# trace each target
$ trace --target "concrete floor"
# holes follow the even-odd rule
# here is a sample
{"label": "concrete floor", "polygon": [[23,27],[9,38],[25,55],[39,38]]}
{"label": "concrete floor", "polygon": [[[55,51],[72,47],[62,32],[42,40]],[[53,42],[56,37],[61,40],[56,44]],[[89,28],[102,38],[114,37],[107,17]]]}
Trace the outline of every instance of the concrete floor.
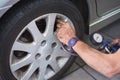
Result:
{"label": "concrete floor", "polygon": [[[80,57],[77,57],[76,61],[75,62],[72,66],[67,72],[64,76],[64,78],[60,80],[120,80],[120,74],[117,75],[110,79],[106,77],[94,70],[84,63],[85,62],[81,60]],[[108,39],[114,38],[112,39],[116,38],[120,38],[120,20],[117,21],[113,24],[109,25],[103,29],[102,28],[99,32],[104,36],[105,40]],[[86,37],[85,35],[85,42],[91,46],[94,47],[96,46],[93,46],[90,42],[87,35]]]}

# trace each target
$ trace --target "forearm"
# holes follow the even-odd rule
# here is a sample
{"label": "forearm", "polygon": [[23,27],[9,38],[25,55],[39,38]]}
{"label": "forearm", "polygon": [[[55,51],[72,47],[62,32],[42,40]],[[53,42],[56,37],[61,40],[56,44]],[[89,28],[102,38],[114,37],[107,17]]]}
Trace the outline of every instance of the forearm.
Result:
{"label": "forearm", "polygon": [[101,52],[94,49],[90,47],[84,43],[80,41],[79,40],[73,48],[74,49],[76,53],[78,53],[79,56],[90,66],[99,72],[103,74],[104,74],[104,75],[109,77],[109,75],[105,72],[109,72],[109,70],[113,67],[110,65],[115,65],[113,63],[115,62],[112,62],[110,63],[111,60],[109,56],[106,55]]}

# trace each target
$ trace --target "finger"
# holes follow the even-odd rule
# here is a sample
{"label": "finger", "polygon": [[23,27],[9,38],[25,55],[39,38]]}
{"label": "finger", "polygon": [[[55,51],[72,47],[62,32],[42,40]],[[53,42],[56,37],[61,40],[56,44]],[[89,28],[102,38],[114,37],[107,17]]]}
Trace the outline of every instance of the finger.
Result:
{"label": "finger", "polygon": [[62,24],[57,24],[57,28],[59,29],[67,27],[66,26]]}
{"label": "finger", "polygon": [[118,40],[116,39],[117,40],[113,40],[110,44],[110,46],[114,46],[114,45],[118,44]]}
{"label": "finger", "polygon": [[59,32],[57,33],[56,34],[58,39],[61,40],[62,38]]}
{"label": "finger", "polygon": [[58,24],[65,25],[63,24],[67,23],[62,20],[58,19],[57,22]]}
{"label": "finger", "polygon": [[62,25],[61,24],[57,24],[57,27],[58,29],[62,27]]}
{"label": "finger", "polygon": [[56,35],[59,36],[60,34],[61,33],[59,27],[56,31]]}

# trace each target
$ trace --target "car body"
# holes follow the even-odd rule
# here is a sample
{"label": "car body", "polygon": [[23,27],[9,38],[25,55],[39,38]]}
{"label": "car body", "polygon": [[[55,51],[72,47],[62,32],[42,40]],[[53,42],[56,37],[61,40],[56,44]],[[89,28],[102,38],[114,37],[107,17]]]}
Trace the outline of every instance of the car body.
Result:
{"label": "car body", "polygon": [[63,75],[70,67],[74,61],[75,57],[71,55],[70,56],[71,52],[69,52],[69,48],[65,45],[61,43],[58,39],[56,35],[57,25],[56,26],[57,22],[58,19],[67,20],[72,26],[72,27],[76,33],[77,37],[81,39],[83,38],[83,34],[87,34],[87,35],[96,31],[114,22],[119,19],[120,19],[120,1],[118,0],[0,0],[0,54],[0,78],[3,80],[52,80],[56,80],[60,79]]}

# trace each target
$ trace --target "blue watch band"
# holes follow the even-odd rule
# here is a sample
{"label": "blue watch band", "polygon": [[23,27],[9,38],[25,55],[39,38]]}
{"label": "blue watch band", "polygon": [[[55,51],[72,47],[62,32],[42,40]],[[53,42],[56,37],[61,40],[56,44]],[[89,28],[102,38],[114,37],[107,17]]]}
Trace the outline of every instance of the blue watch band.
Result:
{"label": "blue watch band", "polygon": [[72,47],[76,44],[79,39],[74,37],[72,38],[68,41],[68,46],[70,50],[70,52],[74,52],[73,48]]}

